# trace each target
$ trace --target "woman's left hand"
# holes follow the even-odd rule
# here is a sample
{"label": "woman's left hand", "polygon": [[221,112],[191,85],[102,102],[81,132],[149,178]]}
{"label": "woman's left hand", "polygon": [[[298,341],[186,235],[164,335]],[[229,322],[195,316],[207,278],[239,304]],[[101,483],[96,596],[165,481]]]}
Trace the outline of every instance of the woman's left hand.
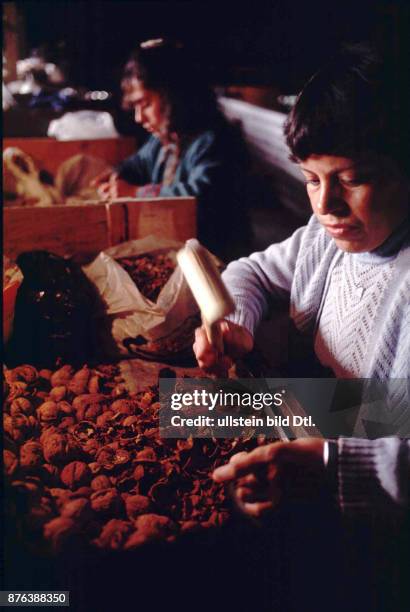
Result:
{"label": "woman's left hand", "polygon": [[242,452],[232,456],[228,464],[218,468],[213,473],[213,479],[220,483],[234,483],[236,499],[244,512],[253,517],[258,517],[274,508],[282,498],[302,500],[314,498],[320,491],[324,482],[325,472],[323,457],[324,440],[319,438],[304,438],[289,442],[277,442],[259,447],[248,453]]}

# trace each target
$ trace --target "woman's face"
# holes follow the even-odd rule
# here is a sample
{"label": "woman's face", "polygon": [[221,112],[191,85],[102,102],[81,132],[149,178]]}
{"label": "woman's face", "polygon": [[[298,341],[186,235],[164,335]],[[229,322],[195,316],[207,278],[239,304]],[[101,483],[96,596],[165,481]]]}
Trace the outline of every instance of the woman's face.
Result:
{"label": "woman's face", "polygon": [[354,159],[329,155],[312,155],[304,161],[300,162],[300,167],[304,176],[308,194],[314,213],[319,221],[334,240],[339,248],[345,251],[354,253],[372,251],[382,244],[408,215],[408,205],[406,191],[393,164],[389,162],[384,162],[367,159]]}
{"label": "woman's face", "polygon": [[166,119],[163,100],[159,92],[145,88],[142,82],[136,79],[133,79],[127,92],[126,98],[129,105],[134,108],[135,117],[135,121],[141,124],[144,129],[153,134],[159,138],[163,138],[166,130]]}

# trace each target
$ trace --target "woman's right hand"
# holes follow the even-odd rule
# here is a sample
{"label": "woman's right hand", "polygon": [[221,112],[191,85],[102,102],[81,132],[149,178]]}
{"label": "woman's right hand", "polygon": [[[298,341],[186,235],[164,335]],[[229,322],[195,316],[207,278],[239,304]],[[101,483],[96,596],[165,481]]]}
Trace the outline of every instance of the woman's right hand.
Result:
{"label": "woman's right hand", "polygon": [[229,321],[223,320],[218,323],[222,336],[224,351],[222,354],[213,346],[209,342],[204,326],[200,327],[195,330],[195,340],[193,348],[198,364],[204,370],[217,373],[228,369],[232,363],[233,359],[240,358],[253,349],[254,343],[253,337],[249,331],[244,327]]}
{"label": "woman's right hand", "polygon": [[96,188],[99,195],[102,199],[107,199],[117,197],[117,193],[116,185],[118,177],[118,173],[115,172],[110,169],[104,171],[95,177],[90,183],[90,187]]}

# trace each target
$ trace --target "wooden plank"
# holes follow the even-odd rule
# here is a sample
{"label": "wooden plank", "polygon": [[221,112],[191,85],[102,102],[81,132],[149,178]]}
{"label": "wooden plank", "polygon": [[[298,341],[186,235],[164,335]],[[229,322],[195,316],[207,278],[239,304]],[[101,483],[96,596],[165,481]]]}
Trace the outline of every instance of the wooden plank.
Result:
{"label": "wooden plank", "polygon": [[71,157],[80,153],[85,154],[99,158],[107,162],[108,164],[115,165],[136,151],[136,143],[134,138],[130,137],[119,137],[121,138],[90,140],[60,141],[49,138],[5,138],[3,141],[3,150],[8,147],[18,147],[33,158],[40,168],[43,168],[54,174],[62,162]]}
{"label": "wooden plank", "polygon": [[68,206],[9,208],[4,209],[3,237],[4,251],[13,260],[20,252],[36,249],[44,249],[62,256],[78,256],[91,257],[108,247],[128,240],[140,238],[153,234],[167,238],[183,241],[196,236],[196,198],[157,198],[107,204],[96,204],[84,206]]}
{"label": "wooden plank", "polygon": [[196,224],[196,202],[195,198],[157,198],[153,199],[142,199],[138,202],[127,203],[127,207],[128,239],[133,239],[153,234],[168,238],[184,241],[197,235]]}
{"label": "wooden plank", "polygon": [[92,206],[60,206],[46,207],[8,208],[4,209],[3,226],[3,241],[5,254],[13,259],[21,252],[34,249],[44,249],[62,256],[71,256],[77,254],[91,255],[107,247],[108,242],[107,218],[105,205],[96,205]]}

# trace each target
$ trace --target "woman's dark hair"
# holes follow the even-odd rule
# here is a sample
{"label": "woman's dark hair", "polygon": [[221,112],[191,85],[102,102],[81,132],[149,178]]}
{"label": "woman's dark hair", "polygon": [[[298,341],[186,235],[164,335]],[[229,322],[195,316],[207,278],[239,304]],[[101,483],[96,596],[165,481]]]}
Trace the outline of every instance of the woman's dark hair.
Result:
{"label": "woman's dark hair", "polygon": [[142,82],[145,88],[161,93],[165,106],[165,111],[168,121],[168,132],[175,132],[179,135],[186,135],[200,131],[212,125],[215,120],[220,117],[215,95],[202,72],[182,46],[173,42],[160,39],[143,43],[134,51],[125,67],[123,74],[122,87],[126,96],[127,89],[132,87],[132,80],[136,79]]}
{"label": "woman's dark hair", "polygon": [[403,168],[408,162],[406,137],[403,138],[403,124],[399,112],[399,100],[395,83],[396,74],[384,64],[376,54],[368,46],[361,44],[345,47],[309,80],[300,93],[285,125],[285,135],[293,161],[303,161],[313,154],[326,154],[350,157],[368,153],[383,155],[396,160]]}

